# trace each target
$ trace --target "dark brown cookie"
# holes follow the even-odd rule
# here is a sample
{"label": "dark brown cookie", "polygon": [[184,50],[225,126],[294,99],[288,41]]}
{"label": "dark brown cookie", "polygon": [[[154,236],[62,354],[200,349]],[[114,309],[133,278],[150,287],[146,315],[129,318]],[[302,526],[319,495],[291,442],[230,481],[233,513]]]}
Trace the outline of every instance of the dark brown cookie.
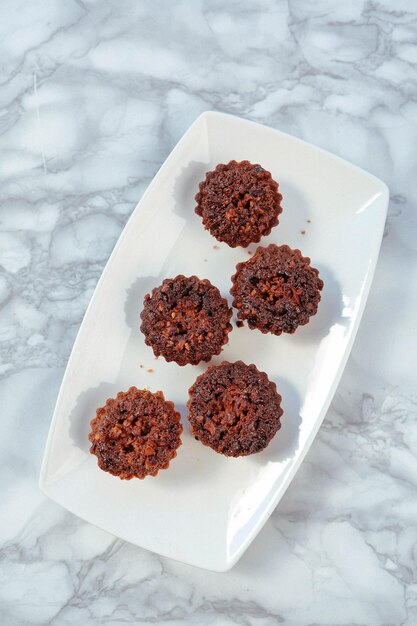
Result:
{"label": "dark brown cookie", "polygon": [[218,289],[207,280],[201,280],[195,276],[187,277],[180,275],[172,279],[165,279],[161,285],[145,296],[144,308],[141,314],[142,323],[140,328],[144,335],[146,344],[152,347],[156,356],[162,355],[167,361],[175,361],[178,365],[197,364],[201,361],[209,361],[212,356],[220,353],[223,345],[228,342],[228,334],[232,328],[230,321],[232,314],[226,299],[222,297]]}
{"label": "dark brown cookie", "polygon": [[209,446],[219,453],[233,457],[249,455],[260,451],[266,447],[280,428],[280,418],[283,413],[281,406],[281,397],[277,392],[275,383],[271,382],[265,373],[258,371],[255,365],[247,365],[241,361],[230,363],[226,361],[217,366],[212,366],[199,376],[189,391],[189,400],[187,404],[193,436],[205,445]]}
{"label": "dark brown cookie", "polygon": [[149,475],[155,476],[160,469],[166,469],[171,461],[176,455],[176,450],[181,444],[180,437],[183,429],[180,420],[180,414],[176,412],[173,403],[165,400],[162,391],[154,393],[132,387],[126,392],[119,392],[115,398],[108,399],[104,407],[97,409],[96,416],[91,422],[91,431],[88,437],[91,443],[90,452],[98,457],[98,466],[105,471],[126,480],[136,477],[142,479]]}
{"label": "dark brown cookie", "polygon": [[248,161],[237,162],[233,160],[226,164],[220,164],[216,166],[215,170],[208,172],[204,181],[199,184],[200,191],[195,197],[197,204],[195,211],[202,219],[204,227],[217,239],[226,243],[232,247],[240,246],[245,247],[254,242],[259,242],[262,236],[268,235],[273,227],[278,224],[278,217],[282,210],[280,203],[283,197],[278,191],[278,184],[272,178],[270,173],[257,164],[252,164]]}
{"label": "dark brown cookie", "polygon": [[244,263],[239,263],[236,268],[236,273],[232,278],[233,285],[231,291],[233,298],[233,306],[238,309],[237,317],[241,320],[246,320],[250,328],[279,335],[284,332],[293,334],[298,326],[307,324],[310,317],[316,314],[323,284],[317,269],[310,267],[310,258],[302,256],[300,251],[291,249],[288,245],[279,246],[272,244],[267,247],[258,247],[254,256]]}

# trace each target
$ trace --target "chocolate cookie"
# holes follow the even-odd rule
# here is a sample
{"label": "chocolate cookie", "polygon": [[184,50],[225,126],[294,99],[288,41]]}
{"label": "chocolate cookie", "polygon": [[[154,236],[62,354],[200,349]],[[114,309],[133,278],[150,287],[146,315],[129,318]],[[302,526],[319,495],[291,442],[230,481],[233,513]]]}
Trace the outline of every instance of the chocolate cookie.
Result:
{"label": "chocolate cookie", "polygon": [[278,224],[278,217],[282,210],[280,203],[283,197],[278,191],[278,184],[272,178],[270,173],[257,164],[252,164],[248,161],[237,162],[233,160],[226,164],[218,164],[214,171],[207,172],[205,180],[199,184],[200,191],[195,197],[197,204],[195,211],[202,219],[204,227],[217,239],[226,243],[232,247],[240,246],[245,247],[254,242],[259,242],[262,236],[270,234],[272,228]]}
{"label": "chocolate cookie", "polygon": [[187,277],[180,275],[172,279],[165,279],[161,285],[145,296],[144,308],[141,314],[142,323],[140,328],[144,335],[146,344],[152,347],[156,356],[162,355],[167,361],[175,361],[178,365],[193,364],[210,360],[213,355],[218,355],[228,339],[228,334],[232,328],[230,322],[232,311],[227,302],[221,295],[218,289],[207,280],[201,280],[195,276]]}
{"label": "chocolate cookie", "polygon": [[189,390],[189,400],[187,404],[193,436],[205,445],[209,446],[219,453],[233,457],[249,455],[260,451],[266,447],[280,428],[280,418],[283,413],[281,406],[281,397],[277,392],[275,383],[271,382],[265,373],[258,371],[255,365],[247,365],[241,361],[230,363],[226,361],[217,366],[211,366],[200,376]]}
{"label": "chocolate cookie", "polygon": [[288,245],[279,246],[271,244],[267,247],[258,247],[254,256],[244,263],[239,263],[236,268],[236,273],[232,278],[233,285],[231,291],[233,298],[233,306],[238,309],[237,317],[241,320],[246,320],[250,328],[279,335],[284,332],[293,334],[298,326],[307,324],[310,317],[316,314],[323,284],[317,269],[310,267],[310,258],[302,256],[299,250],[293,250]]}
{"label": "chocolate cookie", "polygon": [[126,480],[136,477],[142,479],[149,475],[155,476],[160,469],[166,469],[181,443],[180,437],[183,429],[180,420],[180,414],[176,412],[173,403],[165,400],[162,391],[154,393],[132,387],[126,392],[119,392],[116,397],[107,400],[105,406],[97,409],[96,416],[91,422],[91,431],[88,437],[91,443],[90,452],[98,457],[98,466],[105,471]]}

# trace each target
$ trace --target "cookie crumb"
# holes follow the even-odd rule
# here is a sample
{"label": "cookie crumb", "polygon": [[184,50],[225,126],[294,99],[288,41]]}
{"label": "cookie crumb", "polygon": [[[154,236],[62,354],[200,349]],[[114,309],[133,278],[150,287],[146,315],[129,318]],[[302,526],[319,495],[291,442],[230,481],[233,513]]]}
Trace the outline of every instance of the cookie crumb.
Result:
{"label": "cookie crumb", "polygon": [[309,223],[311,223],[311,220],[309,219],[305,220]]}
{"label": "cookie crumb", "polygon": [[254,253],[250,250],[248,250],[248,255],[252,255]]}
{"label": "cookie crumb", "polygon": [[149,373],[153,373],[154,371],[154,369],[150,368],[148,368],[147,371]]}
{"label": "cookie crumb", "polygon": [[238,328],[242,328],[244,325],[244,323],[242,321],[238,320],[237,322],[236,320],[236,325]]}
{"label": "cookie crumb", "polygon": [[221,248],[219,246],[215,245],[213,245],[213,249],[215,250],[219,250]]}
{"label": "cookie crumb", "polygon": [[302,235],[305,235],[306,233],[306,229],[305,231],[304,229],[300,231]]}
{"label": "cookie crumb", "polygon": [[140,368],[143,368],[144,367],[141,363],[140,366]]}

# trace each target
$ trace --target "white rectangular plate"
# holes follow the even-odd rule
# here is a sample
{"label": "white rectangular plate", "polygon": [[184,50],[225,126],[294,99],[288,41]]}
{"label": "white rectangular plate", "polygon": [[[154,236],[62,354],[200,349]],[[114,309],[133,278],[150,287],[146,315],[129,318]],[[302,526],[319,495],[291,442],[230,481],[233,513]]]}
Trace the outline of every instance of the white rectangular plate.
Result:
{"label": "white rectangular plate", "polygon": [[[236,562],[262,527],[288,486],[314,438],[331,401],[355,337],[375,269],[388,203],[388,189],[383,182],[337,157],[293,137],[246,120],[209,111],[198,118],[168,157],[130,218],[101,277],[82,324],[66,370],[49,433],[40,479],[41,488],[48,496],[82,518],[130,542],[175,559],[211,570],[226,571]],[[249,258],[247,249],[232,249],[212,238],[194,212],[194,196],[206,171],[232,159],[261,163],[280,184],[284,209],[279,224],[261,245],[273,242],[299,248],[319,270],[325,284],[317,316],[293,335],[276,337],[245,328],[234,328],[224,352],[211,363],[241,359],[266,372],[276,382],[283,399],[284,413],[281,430],[265,451],[246,458],[225,458],[197,442],[190,436],[185,407],[190,386],[207,365],[182,367],[154,358],[139,330],[139,317],[144,295],[164,279],[181,273],[210,279],[227,297],[236,263]],[[95,457],[89,455],[89,421],[107,398],[132,385],[154,391],[161,389],[182,413],[184,426],[183,444],[168,471],[162,471],[153,479],[122,481],[98,469]]]}

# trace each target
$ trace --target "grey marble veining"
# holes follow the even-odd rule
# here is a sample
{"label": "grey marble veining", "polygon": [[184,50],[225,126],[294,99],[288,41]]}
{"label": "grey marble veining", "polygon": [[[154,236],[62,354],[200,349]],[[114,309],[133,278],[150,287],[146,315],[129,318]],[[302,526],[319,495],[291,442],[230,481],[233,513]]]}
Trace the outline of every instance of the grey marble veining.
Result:
{"label": "grey marble veining", "polygon": [[[417,72],[417,12],[413,0],[367,2],[297,1],[128,1],[36,0],[3,4],[0,26],[0,343],[0,622],[8,626],[34,624],[182,624],[226,626],[319,625],[413,625],[417,623],[417,407],[416,384],[417,322]],[[276,127],[330,150],[384,179],[391,189],[391,201],[381,255],[365,315],[342,382],[312,449],[275,513],[239,563],[227,574],[210,573],[170,561],[129,545],[77,519],[41,495],[36,485],[43,448],[59,385],[79,324],[106,260],[132,209],[169,151],[196,116],[207,108],[233,113]]]}

